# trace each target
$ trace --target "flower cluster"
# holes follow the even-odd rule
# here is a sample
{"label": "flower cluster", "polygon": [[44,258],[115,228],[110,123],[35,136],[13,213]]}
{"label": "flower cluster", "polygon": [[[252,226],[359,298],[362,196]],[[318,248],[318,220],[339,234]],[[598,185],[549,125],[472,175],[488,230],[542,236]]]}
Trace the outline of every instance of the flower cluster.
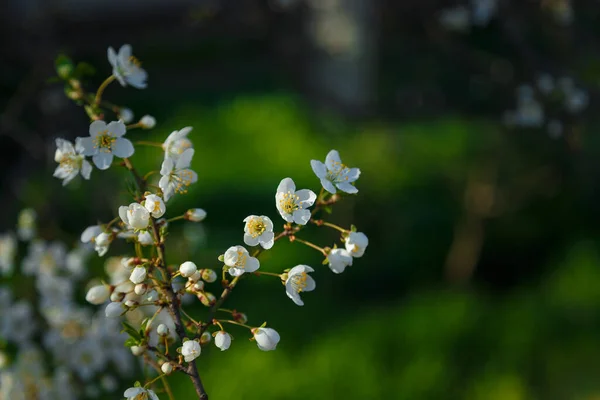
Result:
{"label": "flower cluster", "polygon": [[[152,129],[157,122],[148,114],[132,125],[133,112],[130,108],[103,102],[104,89],[113,81],[140,89],[146,88],[147,75],[131,52],[131,46],[125,45],[117,52],[109,47],[108,58],[113,72],[100,86],[95,94],[89,94],[63,70],[58,73],[67,83],[69,96],[83,106],[90,119],[89,136],[76,138],[75,145],[64,139],[57,139],[56,160],[59,164],[54,174],[66,184],[80,174],[87,180],[91,177],[92,164],[102,171],[111,168],[116,157],[132,177],[135,187],[129,187],[132,199],[114,209],[115,217],[110,221],[89,226],[81,234],[82,247],[68,254],[63,244],[33,240],[22,264],[22,274],[36,277],[39,291],[47,294],[40,297],[47,323],[51,328],[44,342],[55,359],[73,367],[72,373],[85,382],[98,376],[110,362],[130,371],[129,356],[139,357],[160,375],[143,383],[137,382],[122,394],[129,400],[158,399],[158,378],[179,371],[191,378],[198,397],[203,398],[205,394],[195,362],[203,354],[203,348],[212,343],[221,351],[229,350],[234,338],[229,328],[244,329],[260,350],[271,351],[276,349],[280,340],[279,332],[263,323],[250,325],[246,313],[221,307],[243,278],[276,277],[284,287],[283,293],[297,306],[305,305],[300,294],[316,290],[316,269],[304,263],[290,263],[287,269],[272,271],[268,262],[260,260],[261,254],[274,248],[279,239],[306,246],[318,252],[322,264],[338,275],[352,265],[355,258],[362,257],[368,244],[367,236],[354,227],[344,228],[321,218],[339,201],[358,192],[356,185],[361,170],[344,165],[337,150],[331,150],[323,161],[313,160],[309,163],[321,187],[318,194],[309,189],[298,189],[292,177],[282,179],[274,191],[275,207],[284,224],[273,223],[272,216],[251,214],[244,218],[238,244],[231,245],[217,259],[222,263],[220,271],[205,267],[192,259],[175,266],[167,262],[167,241],[170,225],[177,221],[202,222],[208,214],[198,207],[175,216],[169,202],[173,197],[185,195],[198,176],[191,166],[195,151],[190,135],[192,128],[188,126],[170,133],[163,142],[131,141],[131,129]],[[79,288],[72,283],[84,276],[84,259],[93,248],[101,258],[110,253],[112,243],[119,240],[133,244],[129,253],[106,257],[104,279],[93,278],[87,288],[86,301],[103,309],[98,316],[69,302]],[[32,311],[27,304],[13,303],[8,294],[0,298],[12,306],[10,314],[1,318],[0,333],[11,340],[29,343],[27,329],[21,328],[18,335],[14,335],[15,327],[32,318]],[[138,144],[161,148],[160,168],[142,175],[136,168],[132,157]],[[321,246],[302,237],[305,231],[322,227],[334,229],[339,234],[341,245]],[[0,270],[9,273],[14,269],[13,255],[16,247],[14,234],[0,235]],[[35,235],[35,214],[19,216],[19,237],[31,240]],[[197,321],[184,308],[206,306],[207,316]],[[221,295],[215,295],[211,289],[220,277]],[[108,123],[105,117],[111,111],[116,117]],[[61,369],[60,379],[71,379]],[[121,324],[123,334],[118,333],[117,324]],[[124,352],[123,343],[130,349]],[[283,228],[276,232],[277,224]]]}

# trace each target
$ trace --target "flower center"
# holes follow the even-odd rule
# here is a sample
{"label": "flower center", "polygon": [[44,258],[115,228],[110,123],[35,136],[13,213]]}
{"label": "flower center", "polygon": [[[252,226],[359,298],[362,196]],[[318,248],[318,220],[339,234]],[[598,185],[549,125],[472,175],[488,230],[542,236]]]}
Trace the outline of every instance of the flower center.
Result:
{"label": "flower center", "polygon": [[193,174],[191,170],[186,169],[180,170],[175,173],[171,175],[172,180],[174,184],[176,192],[184,194],[187,193],[187,188],[192,182],[193,178]]}
{"label": "flower center", "polygon": [[154,205],[153,212],[159,212],[160,210],[160,202],[158,201],[154,201]]}
{"label": "flower center", "polygon": [[237,252],[238,256],[237,261],[236,261],[234,266],[238,268],[245,268],[246,261],[247,257],[245,253],[241,250],[238,250]]}
{"label": "flower center", "polygon": [[148,399],[148,395],[147,392],[144,392],[140,393],[133,398],[133,400],[146,400]]}
{"label": "flower center", "polygon": [[45,272],[53,272],[56,266],[56,262],[51,254],[46,254],[41,258],[40,263],[40,269]]}
{"label": "flower center", "polygon": [[93,147],[97,148],[101,151],[106,152],[110,152],[113,144],[116,140],[116,138],[108,133],[108,131],[103,131],[96,136],[95,141],[95,146]]}
{"label": "flower center", "polygon": [[327,180],[334,182],[347,181],[348,179],[347,173],[349,170],[346,165],[340,162],[334,162],[332,169],[328,169],[326,177]]}
{"label": "flower center", "polygon": [[279,202],[280,208],[286,213],[291,214],[296,210],[300,208],[297,202],[299,200],[299,196],[295,195],[296,194],[290,191],[291,192],[284,193],[283,196]]}
{"label": "flower center", "polygon": [[80,158],[71,156],[63,156],[59,163],[60,166],[64,169],[70,172],[71,172],[76,169],[79,169],[81,165],[82,161]]}
{"label": "flower center", "polygon": [[302,292],[306,287],[307,285],[307,275],[305,271],[301,273],[293,276],[291,279],[292,286],[294,290],[298,293]]}
{"label": "flower center", "polygon": [[252,218],[248,223],[247,227],[248,227],[249,234],[254,238],[261,236],[265,231],[266,230],[266,226],[264,222],[261,218]]}
{"label": "flower center", "polygon": [[130,56],[129,58],[129,62],[137,67],[141,67],[142,64],[141,61],[134,56]]}

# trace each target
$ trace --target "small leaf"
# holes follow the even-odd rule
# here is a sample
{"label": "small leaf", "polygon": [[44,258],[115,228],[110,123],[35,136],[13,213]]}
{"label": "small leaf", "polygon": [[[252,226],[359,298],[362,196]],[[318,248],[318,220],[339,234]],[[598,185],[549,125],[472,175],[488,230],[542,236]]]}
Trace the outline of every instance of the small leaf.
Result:
{"label": "small leaf", "polygon": [[73,72],[74,68],[73,64],[70,58],[63,54],[59,54],[55,60],[55,65],[56,71],[59,77],[66,80],[66,79],[70,78]]}
{"label": "small leaf", "polygon": [[324,211],[329,214],[332,214],[333,209],[331,205],[328,205],[323,207],[323,211]]}
{"label": "small leaf", "polygon": [[122,322],[123,326],[123,330],[120,332],[124,332],[128,334],[133,338],[138,340],[138,341],[142,339],[142,335],[140,335],[136,329],[128,323],[126,322]]}
{"label": "small leaf", "polygon": [[357,232],[357,229],[355,225],[353,223],[351,226],[351,231],[353,232]]}

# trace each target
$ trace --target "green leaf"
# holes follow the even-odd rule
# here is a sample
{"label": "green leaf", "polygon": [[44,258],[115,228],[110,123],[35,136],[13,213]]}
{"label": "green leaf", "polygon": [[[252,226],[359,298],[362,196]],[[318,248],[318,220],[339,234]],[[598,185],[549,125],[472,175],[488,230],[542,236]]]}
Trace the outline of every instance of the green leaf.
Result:
{"label": "green leaf", "polygon": [[138,341],[142,339],[142,335],[132,326],[128,323],[126,322],[122,322],[123,326],[123,330],[120,332],[124,332],[131,336],[130,337],[138,340]]}
{"label": "green leaf", "polygon": [[351,231],[353,232],[357,232],[357,229],[355,225],[353,223],[351,226]]}
{"label": "green leaf", "polygon": [[96,72],[96,71],[95,67],[88,63],[83,62],[79,62],[76,66],[73,73],[73,76],[80,78],[87,76],[93,76]]}
{"label": "green leaf", "polygon": [[323,207],[323,211],[324,211],[329,214],[331,214],[333,210],[333,209],[331,205],[327,205]]}
{"label": "green leaf", "polygon": [[139,342],[135,339],[130,337],[130,338],[127,339],[124,344],[127,347],[131,347],[137,345],[138,345]]}

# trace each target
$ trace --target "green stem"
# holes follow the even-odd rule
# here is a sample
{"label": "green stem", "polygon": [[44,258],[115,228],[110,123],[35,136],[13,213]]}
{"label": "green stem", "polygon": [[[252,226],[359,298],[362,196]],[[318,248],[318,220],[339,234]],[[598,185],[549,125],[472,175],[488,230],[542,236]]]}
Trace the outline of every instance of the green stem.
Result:
{"label": "green stem", "polygon": [[327,254],[324,249],[312,243],[301,239],[296,238],[295,237],[294,242],[298,242],[317,250],[326,256]]}
{"label": "green stem", "polygon": [[100,104],[103,93],[107,86],[116,79],[114,75],[110,75],[100,86],[97,91],[94,102],[94,105],[98,106]]}
{"label": "green stem", "polygon": [[337,225],[327,222],[324,221],[323,220],[322,225],[330,227],[339,231],[343,233],[345,233],[349,231]]}

